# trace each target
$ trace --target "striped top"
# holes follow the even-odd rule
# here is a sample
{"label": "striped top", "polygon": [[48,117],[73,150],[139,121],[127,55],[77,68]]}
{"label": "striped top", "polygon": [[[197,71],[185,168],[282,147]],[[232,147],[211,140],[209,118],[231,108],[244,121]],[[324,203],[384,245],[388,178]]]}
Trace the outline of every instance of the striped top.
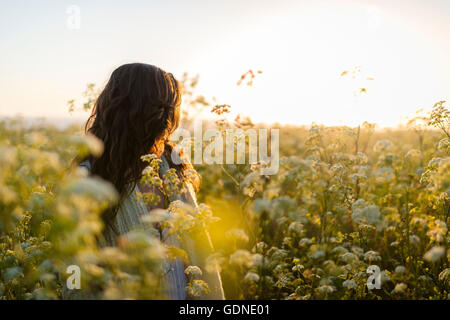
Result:
{"label": "striped top", "polygon": [[[148,209],[144,202],[137,197],[139,190],[137,185],[132,193],[124,199],[113,222],[105,227],[104,237],[106,242],[106,246],[115,246],[117,236],[124,235],[136,227],[144,227],[141,216],[148,214]],[[187,298],[185,288],[187,284],[187,280],[184,273],[185,266],[180,257],[172,261],[167,259],[164,264],[164,268],[162,276],[161,288],[164,292],[163,296],[168,299],[175,300],[183,300]],[[165,228],[159,238],[163,243],[180,248],[179,242],[175,234],[168,236],[169,229]]]}
{"label": "striped top", "polygon": [[[206,268],[206,261],[209,255],[213,253],[213,248],[209,235],[206,231],[202,232],[198,232],[194,235],[182,235],[180,244],[179,237],[175,234],[169,235],[169,229],[165,228],[160,236],[160,240],[164,243],[168,245],[177,247],[186,251],[191,265],[195,265],[201,268],[203,272],[202,280],[206,281],[211,292],[205,296],[199,297],[201,299],[225,299],[220,275],[217,268]],[[116,246],[116,240],[118,236],[124,235],[135,228],[144,227],[141,216],[148,214],[148,209],[143,200],[138,197],[139,189],[137,184],[133,191],[123,200],[113,221],[105,226],[104,234],[105,246]],[[165,269],[162,276],[162,288],[165,298],[169,299],[178,300],[188,299],[186,292],[187,279],[184,273],[185,266],[181,258],[167,259],[165,263]],[[172,201],[179,200],[197,208],[197,203],[195,193],[191,184],[186,183],[187,193],[169,199]],[[160,171],[161,176],[165,174],[169,169],[169,165],[164,156],[161,156]],[[90,163],[85,161],[81,165],[90,170]]]}

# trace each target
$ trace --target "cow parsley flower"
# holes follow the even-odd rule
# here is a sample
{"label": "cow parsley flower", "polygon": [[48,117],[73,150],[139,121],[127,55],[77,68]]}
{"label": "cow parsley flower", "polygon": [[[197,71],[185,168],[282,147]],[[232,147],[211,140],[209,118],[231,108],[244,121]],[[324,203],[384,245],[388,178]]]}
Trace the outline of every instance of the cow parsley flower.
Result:
{"label": "cow parsley flower", "polygon": [[295,221],[291,223],[288,228],[289,231],[299,234],[303,231],[303,224]]}
{"label": "cow parsley flower", "polygon": [[435,262],[441,259],[445,254],[445,247],[440,246],[436,246],[428,250],[424,255],[424,259],[430,262]]}
{"label": "cow parsley flower", "polygon": [[378,261],[381,261],[381,258],[378,252],[374,251],[370,250],[372,251],[367,251],[364,255],[364,260],[369,262],[370,263]]}
{"label": "cow parsley flower", "polygon": [[210,290],[207,283],[202,280],[194,280],[186,287],[186,291],[189,297],[199,297],[203,295],[207,294],[211,291]]}
{"label": "cow parsley flower", "polygon": [[318,251],[313,252],[311,256],[314,259],[320,259],[324,257],[325,257],[325,252],[321,250],[316,250]]}
{"label": "cow parsley flower", "polygon": [[374,152],[381,152],[386,151],[392,147],[393,145],[394,144],[390,141],[386,139],[384,140],[380,140],[376,142],[373,148]]}
{"label": "cow parsley flower", "polygon": [[351,279],[347,279],[349,280],[345,280],[342,284],[344,288],[345,287],[347,289],[356,289],[357,287],[357,283],[353,280]]}
{"label": "cow parsley flower", "polygon": [[324,294],[328,294],[332,293],[337,289],[333,286],[327,285],[323,285],[319,287],[318,286],[317,290],[319,293]]}
{"label": "cow parsley flower", "polygon": [[245,281],[252,282],[258,282],[260,278],[259,275],[253,272],[249,272],[245,275],[244,279]]}
{"label": "cow parsley flower", "polygon": [[197,266],[191,266],[193,265],[186,267],[185,271],[183,272],[187,275],[194,278],[197,278],[202,276],[202,272],[200,268]]}
{"label": "cow parsley flower", "polygon": [[302,238],[299,242],[299,246],[301,247],[309,245],[313,244],[312,243],[311,239],[307,238]]}
{"label": "cow parsley flower", "polygon": [[399,294],[404,293],[407,288],[407,285],[404,283],[398,283],[400,284],[396,284],[395,288],[393,289],[391,293],[395,294]]}
{"label": "cow parsley flower", "polygon": [[403,266],[397,266],[395,269],[395,273],[402,274],[406,271],[406,268]]}
{"label": "cow parsley flower", "polygon": [[250,241],[249,240],[249,238],[245,232],[241,229],[234,228],[229,230],[225,233],[225,235],[226,237],[235,241],[246,242]]}
{"label": "cow parsley flower", "polygon": [[351,263],[359,260],[358,256],[356,254],[349,252],[343,253],[345,254],[340,255],[341,260],[345,262],[346,263]]}
{"label": "cow parsley flower", "polygon": [[445,281],[450,280],[450,268],[448,268],[444,269],[441,273],[440,271],[439,277],[440,282],[441,281]]}
{"label": "cow parsley flower", "polygon": [[239,249],[232,254],[231,255],[229,259],[230,264],[243,265],[251,265],[251,263],[252,255],[247,250]]}

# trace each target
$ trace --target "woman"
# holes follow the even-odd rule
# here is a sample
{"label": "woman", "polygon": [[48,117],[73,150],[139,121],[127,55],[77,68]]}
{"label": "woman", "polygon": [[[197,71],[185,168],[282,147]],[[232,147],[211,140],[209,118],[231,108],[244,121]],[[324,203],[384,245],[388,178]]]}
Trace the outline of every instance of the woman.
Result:
{"label": "woman", "polygon": [[[117,237],[142,224],[140,217],[156,207],[163,208],[167,200],[180,200],[193,206],[197,206],[194,190],[195,182],[186,173],[190,166],[184,163],[177,165],[172,162],[171,158],[172,147],[167,141],[179,124],[181,96],[180,85],[171,74],[151,65],[139,63],[124,64],[115,70],[97,100],[90,117],[86,124],[86,132],[94,135],[104,142],[104,153],[98,158],[90,157],[82,163],[91,173],[111,182],[117,190],[120,196],[119,206],[104,213],[105,230],[104,237],[107,246],[115,246]],[[192,235],[180,235],[183,240],[179,243],[178,238],[174,235],[170,237],[165,229],[161,234],[161,240],[171,245],[179,246],[187,252],[190,264],[199,266],[203,272],[203,278],[208,284],[211,293],[201,299],[223,299],[224,297],[219,271],[205,268],[205,260],[212,252],[211,241],[206,231],[193,237]],[[142,172],[147,164],[141,160],[141,156],[151,153],[161,157],[160,176],[170,168],[174,168],[186,187],[186,192],[166,200],[161,192],[140,183]],[[170,299],[186,299],[186,279],[184,273],[184,265],[180,258],[173,261],[168,261],[170,267],[163,277],[166,290],[166,297]],[[138,196],[138,192],[156,192],[162,200],[155,206],[145,205]]]}

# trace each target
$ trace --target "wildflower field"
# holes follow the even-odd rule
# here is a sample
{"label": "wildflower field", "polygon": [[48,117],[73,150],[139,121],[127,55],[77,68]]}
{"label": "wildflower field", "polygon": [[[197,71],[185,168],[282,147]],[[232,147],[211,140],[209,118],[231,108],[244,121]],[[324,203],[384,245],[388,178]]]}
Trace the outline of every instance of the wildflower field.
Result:
{"label": "wildflower field", "polygon": [[[280,126],[280,167],[277,175],[259,175],[257,165],[195,165],[201,177],[198,208],[189,208],[178,202],[171,202],[167,210],[157,210],[144,218],[149,227],[136,230],[121,239],[117,247],[101,247],[98,243],[102,228],[101,212],[118,199],[111,185],[88,174],[74,162],[75,157],[102,153],[102,143],[95,138],[83,135],[80,126],[58,129],[47,124],[25,125],[21,119],[0,121],[0,299],[61,299],[68,266],[77,265],[81,270],[81,289],[93,299],[153,299],[162,297],[158,289],[160,262],[166,254],[184,257],[184,253],[174,247],[165,247],[152,232],[152,223],[157,221],[177,232],[194,232],[199,228],[208,228],[217,253],[207,258],[211,266],[220,265],[226,298],[234,299],[450,299],[450,268],[449,264],[450,158],[449,112],[444,102],[438,102],[426,116],[413,118],[406,127],[395,129],[377,129],[369,122],[355,128],[314,125],[306,127]],[[158,159],[149,156],[142,159],[150,164],[142,176],[145,183],[156,185],[166,193],[180,192],[176,175],[157,176]],[[208,284],[196,278],[203,272],[185,257],[189,284],[186,289],[190,296],[199,297],[208,290]],[[235,123],[219,120],[216,125],[222,129],[233,127],[246,128],[255,126],[248,120],[236,119]],[[368,288],[369,266],[378,266],[380,288]],[[188,106],[212,107],[188,91],[184,100]],[[155,201],[153,195],[142,195],[146,201]],[[222,107],[212,109],[220,115]]]}

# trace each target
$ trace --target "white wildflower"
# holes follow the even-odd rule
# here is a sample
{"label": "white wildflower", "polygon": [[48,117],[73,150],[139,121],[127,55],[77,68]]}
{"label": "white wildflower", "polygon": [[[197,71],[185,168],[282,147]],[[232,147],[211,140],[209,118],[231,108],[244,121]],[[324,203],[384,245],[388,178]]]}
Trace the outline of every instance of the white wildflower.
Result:
{"label": "white wildflower", "polygon": [[308,238],[302,238],[299,242],[299,246],[303,247],[304,246],[312,244],[312,241]]}
{"label": "white wildflower", "polygon": [[86,135],[86,139],[85,141],[88,148],[91,154],[96,157],[100,157],[102,154],[104,150],[104,146],[102,141],[95,136],[91,134],[87,134],[89,135]]}
{"label": "white wildflower", "polygon": [[316,250],[318,251],[313,252],[311,256],[314,259],[320,259],[324,257],[325,257],[325,252],[321,250]]}
{"label": "white wildflower", "polygon": [[189,297],[199,297],[203,295],[208,294],[210,291],[207,283],[201,280],[193,280],[186,288]]}
{"label": "white wildflower", "polygon": [[340,255],[341,260],[345,262],[346,263],[351,263],[359,260],[356,254],[349,252],[343,253],[345,254]]}
{"label": "white wildflower", "polygon": [[415,149],[412,149],[408,151],[408,152],[405,156],[405,158],[409,161],[419,161],[421,157],[421,152],[419,150]]}
{"label": "white wildflower", "polygon": [[236,241],[244,242],[248,242],[249,240],[249,238],[245,232],[241,229],[234,228],[229,230],[225,233],[225,236],[229,239]]}
{"label": "white wildflower", "polygon": [[406,268],[405,267],[400,265],[401,266],[397,266],[395,269],[395,273],[402,274],[406,271]]}
{"label": "white wildflower", "polygon": [[[256,255],[252,255],[249,251],[241,249],[237,249],[233,254],[232,253],[229,259],[230,264],[234,264],[242,266],[245,266],[249,268],[255,265],[257,259],[255,257]],[[261,256],[262,258],[262,256],[258,254],[258,257]]]}
{"label": "white wildflower", "polygon": [[407,288],[407,285],[404,283],[398,283],[400,284],[396,284],[395,288],[393,289],[391,293],[396,294],[394,293],[401,294],[399,293],[404,293]]}
{"label": "white wildflower", "polygon": [[445,254],[445,247],[440,246],[436,246],[428,250],[424,255],[424,259],[430,262],[435,262],[441,259]]}
{"label": "white wildflower", "polygon": [[191,266],[193,265],[186,267],[185,271],[183,272],[187,275],[194,278],[197,278],[202,276],[202,272],[200,268],[197,266]]}
{"label": "white wildflower", "polygon": [[385,151],[389,149],[393,146],[392,142],[388,140],[380,140],[376,142],[373,148],[374,151],[377,152],[381,152]]}
{"label": "white wildflower", "polygon": [[249,272],[245,275],[244,279],[245,281],[252,282],[258,282],[260,278],[259,275],[253,272]]}
{"label": "white wildflower", "polygon": [[410,243],[414,245],[416,245],[420,243],[420,238],[416,235],[410,235],[409,240]]}
{"label": "white wildflower", "polygon": [[303,231],[303,224],[295,221],[296,222],[293,222],[289,225],[288,230],[296,233],[299,234]]}
{"label": "white wildflower", "polygon": [[265,199],[256,199],[253,203],[253,211],[258,214],[259,214],[265,211],[269,211],[271,207],[271,200]]}
{"label": "white wildflower", "polygon": [[357,288],[357,283],[353,280],[351,279],[347,279],[349,280],[345,280],[342,284],[344,288],[345,287],[347,289],[353,289]]}
{"label": "white wildflower", "polygon": [[341,246],[339,246],[335,247],[332,251],[332,253],[338,253],[336,254],[341,255],[348,252],[348,251],[345,247]]}
{"label": "white wildflower", "polygon": [[318,286],[317,291],[320,292],[322,294],[329,294],[335,291],[335,287],[333,286],[327,285],[323,285],[319,287]]}
{"label": "white wildflower", "polygon": [[351,216],[353,221],[358,224],[364,224],[371,225],[379,227],[381,226],[381,214],[378,206],[374,205],[367,205],[363,199],[359,199],[353,203],[352,208],[352,212],[353,212]]}
{"label": "white wildflower", "polygon": [[382,260],[378,252],[374,251],[370,250],[372,251],[367,251],[364,255],[364,260],[369,262],[370,263]]}
{"label": "white wildflower", "polygon": [[297,264],[293,266],[292,269],[293,272],[298,271],[296,272],[301,272],[303,271],[305,267],[301,264]]}
{"label": "white wildflower", "polygon": [[450,268],[448,268],[444,269],[441,273],[440,271],[439,277],[440,282],[441,281],[445,281],[450,280]]}

